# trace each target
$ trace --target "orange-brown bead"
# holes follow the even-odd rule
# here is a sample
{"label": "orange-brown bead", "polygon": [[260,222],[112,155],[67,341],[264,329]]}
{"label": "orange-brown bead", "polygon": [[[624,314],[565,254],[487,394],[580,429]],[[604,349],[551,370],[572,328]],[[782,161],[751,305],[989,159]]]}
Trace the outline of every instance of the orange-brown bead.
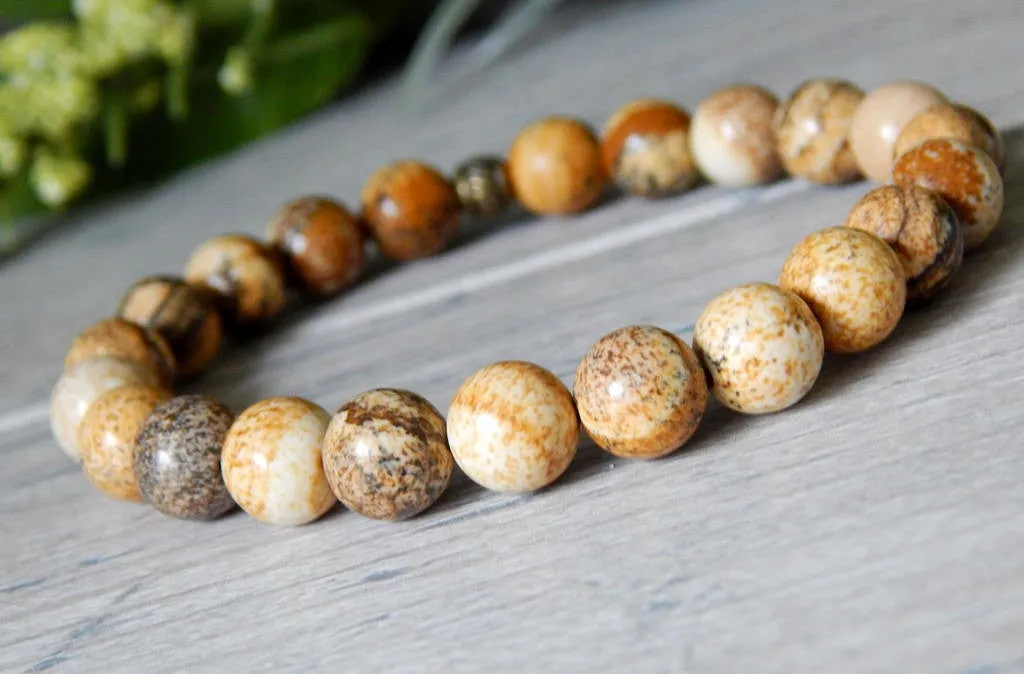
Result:
{"label": "orange-brown bead", "polygon": [[603,131],[601,148],[605,169],[623,192],[642,197],[663,197],[684,191],[693,185],[700,175],[690,151],[688,138],[690,123],[689,113],[675,105],[661,100],[641,99],[627,104],[618,110],[608,121]]}
{"label": "orange-brown bead", "polygon": [[988,153],[1002,173],[1005,166],[1005,154],[1000,135],[987,119],[975,110],[961,104],[941,104],[928,108],[910,120],[899,135],[894,146],[893,159],[897,159],[903,154],[928,140],[946,138],[958,140],[978,147]]}
{"label": "orange-brown bead", "polygon": [[864,91],[847,81],[832,79],[813,79],[799,86],[777,110],[773,122],[779,156],[787,173],[820,184],[838,184],[856,179],[861,173],[849,145],[848,136],[854,113],[864,96]]}
{"label": "orange-brown bead", "polygon": [[264,322],[276,316],[285,306],[286,292],[283,270],[275,252],[249,236],[231,234],[212,238],[197,247],[186,263],[184,277],[187,282],[208,292],[214,297],[223,316],[234,325],[248,325]]}
{"label": "orange-brown bead", "polygon": [[169,387],[173,385],[177,366],[173,355],[166,341],[157,333],[120,318],[109,318],[92,325],[75,338],[66,356],[64,364],[64,372],[69,373],[80,363],[95,357],[108,356],[122,359],[136,364],[152,371],[162,386]]}

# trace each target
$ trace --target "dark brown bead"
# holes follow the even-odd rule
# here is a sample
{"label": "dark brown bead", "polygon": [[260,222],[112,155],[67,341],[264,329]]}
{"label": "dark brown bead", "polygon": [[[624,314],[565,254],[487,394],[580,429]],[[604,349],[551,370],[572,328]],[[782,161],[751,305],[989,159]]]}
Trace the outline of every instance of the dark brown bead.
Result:
{"label": "dark brown bead", "polygon": [[453,183],[463,208],[470,213],[488,216],[498,215],[507,208],[513,200],[508,180],[506,164],[502,158],[483,156],[472,158],[459,165],[453,173]]}
{"label": "dark brown bead", "polygon": [[215,237],[201,244],[192,254],[186,264],[184,277],[187,282],[208,291],[215,299],[225,319],[236,326],[263,322],[277,315],[284,306],[286,298],[284,274],[276,253],[251,237],[234,234]]}

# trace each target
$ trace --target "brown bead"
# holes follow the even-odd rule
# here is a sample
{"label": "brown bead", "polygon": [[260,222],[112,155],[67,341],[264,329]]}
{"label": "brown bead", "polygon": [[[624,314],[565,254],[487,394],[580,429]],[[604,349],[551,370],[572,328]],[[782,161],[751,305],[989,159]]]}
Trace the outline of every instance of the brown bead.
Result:
{"label": "brown bead", "polygon": [[605,169],[623,191],[631,195],[655,198],[680,193],[690,188],[700,176],[689,148],[690,117],[686,111],[673,104],[661,100],[640,99],[630,102],[616,111],[606,124],[602,136],[602,153]]}
{"label": "brown bead", "polygon": [[291,276],[302,289],[321,296],[332,295],[355,282],[363,271],[365,259],[365,232],[360,222],[341,204],[326,198],[311,196],[298,199],[287,204],[278,212],[268,227],[267,238],[281,254]]}
{"label": "brown bead", "polygon": [[579,120],[567,117],[551,116],[528,125],[515,137],[508,154],[508,172],[513,192],[522,205],[533,213],[547,215],[566,215],[581,212],[596,203],[604,188],[608,179],[602,162],[600,144],[591,128]]}
{"label": "brown bead", "polygon": [[513,202],[506,164],[502,158],[485,156],[471,158],[457,167],[453,174],[453,183],[464,210],[470,213],[487,216],[499,215]]}
{"label": "brown bead", "polygon": [[70,373],[80,362],[101,356],[110,356],[129,361],[152,371],[162,386],[169,387],[173,385],[177,366],[173,355],[166,341],[157,333],[120,318],[109,318],[101,321],[86,329],[75,338],[66,356],[64,364],[64,373]]}
{"label": "brown bead", "polygon": [[790,174],[820,184],[838,184],[853,180],[860,176],[860,170],[849,146],[848,137],[854,113],[864,96],[864,91],[848,81],[833,79],[814,79],[804,83],[793,92],[788,100],[777,109],[773,122],[779,155],[785,169]]}
{"label": "brown bead", "polygon": [[779,100],[769,91],[756,85],[734,85],[718,90],[699,104],[695,111],[690,133],[690,146],[699,169],[708,179],[719,185],[735,187],[764,184],[776,179],[781,171],[781,162],[779,158],[772,124]]}
{"label": "brown bead", "polygon": [[251,237],[234,234],[214,237],[200,245],[192,254],[186,263],[184,278],[191,285],[207,290],[216,300],[224,318],[233,324],[241,326],[263,322],[277,315],[284,306],[286,298],[284,274],[278,259],[273,251]]}
{"label": "brown bead", "polygon": [[1002,173],[1005,161],[1004,151],[1000,136],[991,123],[977,112],[966,106],[953,104],[940,104],[924,110],[909,121],[895,142],[893,160],[927,140],[946,138],[958,140],[978,147],[988,153]]}
{"label": "brown bead", "polygon": [[454,189],[436,169],[423,163],[412,161],[402,161],[380,169],[371,176],[361,191],[363,218],[384,254],[393,259],[407,261],[433,255],[442,251],[458,229],[459,201]]}
{"label": "brown bead", "polygon": [[149,277],[139,281],[128,290],[121,303],[117,313],[119,317],[154,331],[161,335],[168,343],[178,364],[179,375],[183,377],[192,376],[202,370],[217,353],[222,336],[221,318],[209,296],[179,279],[167,277]]}

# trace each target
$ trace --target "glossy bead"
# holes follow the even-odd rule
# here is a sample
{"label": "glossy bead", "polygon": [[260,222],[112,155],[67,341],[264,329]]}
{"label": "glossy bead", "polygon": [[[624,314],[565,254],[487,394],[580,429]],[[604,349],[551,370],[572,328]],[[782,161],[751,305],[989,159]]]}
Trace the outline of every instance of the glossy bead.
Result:
{"label": "glossy bead", "polygon": [[536,214],[547,215],[566,215],[582,212],[597,202],[608,180],[602,163],[600,145],[592,129],[581,121],[569,117],[553,116],[536,121],[524,128],[514,140],[508,153],[508,172],[513,193],[524,207]]}
{"label": "glossy bead", "polygon": [[377,170],[368,180],[361,191],[363,218],[383,253],[393,259],[407,261],[434,255],[442,251],[458,229],[459,201],[454,189],[436,169],[423,163],[412,161],[402,161]]}
{"label": "glossy bead", "polygon": [[696,431],[706,409],[707,389],[705,373],[693,350],[675,335],[654,326],[630,326],[605,335],[587,353],[576,371],[573,392],[583,427],[598,446],[619,457],[645,459],[663,456],[680,448]]}
{"label": "glossy bead", "polygon": [[472,480],[489,489],[501,492],[528,492],[538,490],[552,483],[562,475],[575,455],[579,436],[579,421],[571,394],[554,374],[536,364],[514,361],[505,361],[486,366],[466,379],[458,389],[448,411],[447,422],[448,437],[452,453],[459,466]]}
{"label": "glossy bead", "polygon": [[838,353],[858,353],[876,346],[892,333],[903,314],[907,293],[904,268],[897,254],[880,238],[863,230],[846,227],[831,227],[809,235],[799,242],[785,261],[780,277],[779,286],[800,296],[811,308],[817,318],[824,336],[826,350]]}
{"label": "glossy bead", "polygon": [[445,422],[439,411],[425,399],[407,390],[378,389],[362,393],[344,404],[330,421],[323,447],[323,462],[330,485],[338,499],[348,508],[367,517],[385,520],[402,520],[415,516],[433,504],[447,488],[454,465],[445,436]]}
{"label": "glossy bead", "polygon": [[126,360],[109,356],[99,356],[79,363],[59,379],[52,392],[50,403],[50,420],[52,433],[64,451],[75,460],[80,460],[79,432],[82,421],[93,402],[107,391],[129,384],[144,384],[157,387],[161,382],[152,370]]}
{"label": "glossy bead", "polygon": [[945,288],[962,263],[964,246],[962,229],[955,211],[937,194],[917,186],[886,185],[873,190],[860,199],[849,213],[845,225],[866,231],[885,241],[899,254],[907,280],[908,301],[919,301],[933,297]]}
{"label": "glossy bead", "polygon": [[220,461],[223,442],[235,416],[228,408],[211,398],[200,395],[185,395],[173,398],[157,406],[142,424],[133,455],[134,474],[143,498],[161,512],[172,517],[189,520],[211,520],[223,515],[235,505],[223,481]]}
{"label": "glossy bead", "polygon": [[314,521],[329,511],[336,501],[325,476],[321,458],[321,448],[330,415],[318,405],[298,397],[276,397],[258,402],[244,410],[233,422],[224,441],[221,456],[221,470],[224,482],[234,501],[249,515],[265,523],[284,526],[297,526]]}
{"label": "glossy bead", "polygon": [[463,209],[468,213],[485,216],[495,216],[504,211],[513,201],[506,165],[502,158],[484,156],[471,158],[455,168],[452,181]]}
{"label": "glossy bead", "polygon": [[747,85],[735,85],[718,90],[698,105],[695,111],[690,132],[690,145],[695,160],[701,172],[710,180],[720,185],[734,187],[764,184],[775,180],[781,172],[781,162],[776,149],[773,119],[779,100],[770,92],[759,86]]}
{"label": "glossy bead", "polygon": [[684,192],[698,180],[699,173],[689,148],[690,117],[687,112],[675,105],[664,101],[648,99],[639,99],[627,104],[614,113],[603,129],[601,148],[605,169],[624,193],[644,197],[661,197]]}
{"label": "glossy bead", "polygon": [[867,178],[884,184],[890,181],[893,161],[893,147],[904,127],[914,116],[931,106],[947,102],[943,94],[929,85],[914,81],[898,81],[881,86],[868,94],[855,111],[850,129],[849,143],[861,171]]}
{"label": "glossy bead", "polygon": [[780,411],[796,404],[810,391],[820,372],[824,354],[823,338],[821,328],[807,304],[794,294],[770,284],[753,283],[726,290],[711,301],[700,315],[694,330],[694,349],[710,378],[712,392],[723,405],[738,412],[749,414],[762,414]]}
{"label": "glossy bead", "polygon": [[67,374],[83,361],[102,356],[109,356],[126,360],[153,371],[161,386],[168,387],[173,385],[176,368],[176,363],[167,343],[158,333],[141,327],[124,319],[110,318],[101,321],[89,327],[75,338],[65,358],[64,370]]}
{"label": "glossy bead", "polygon": [[999,169],[1001,174],[1005,173],[1006,165],[1005,147],[1000,133],[988,117],[977,110],[963,104],[954,104],[954,107],[975,117],[977,121],[985,131],[986,138],[991,140],[991,145],[987,147],[983,147],[989,154]]}
{"label": "glossy bead", "polygon": [[142,500],[134,474],[132,460],[137,437],[144,420],[156,407],[170,398],[172,394],[165,389],[142,384],[129,384],[111,390],[97,398],[89,408],[82,422],[79,433],[79,442],[83,471],[88,480],[98,489],[116,499],[137,502]]}
{"label": "glossy bead", "polygon": [[926,109],[918,114],[907,123],[894,144],[893,160],[928,140],[944,138],[958,140],[967,144],[976,146],[988,153],[1002,174],[1005,160],[1003,145],[999,134],[981,114],[966,106],[954,104],[939,104]]}
{"label": "glossy bead", "polygon": [[265,322],[278,314],[284,306],[286,297],[284,273],[277,256],[273,251],[251,237],[233,234],[214,237],[200,245],[191,255],[186,263],[184,279],[191,285],[208,290],[216,300],[223,316],[232,324],[243,325]]}
{"label": "glossy bead", "polygon": [[178,365],[178,374],[183,377],[189,377],[201,371],[217,353],[222,336],[221,318],[212,301],[206,294],[181,280],[167,277],[150,277],[139,281],[130,288],[124,297],[117,312],[119,317],[154,331],[161,335],[168,343]]}
{"label": "glossy bead", "polygon": [[1002,214],[1004,203],[1004,185],[996,165],[989,155],[979,148],[952,139],[935,139],[926,141],[900,156],[893,169],[894,183],[901,185],[916,185],[934,191],[944,198],[957,213],[963,230],[965,250],[969,251],[981,245],[994,230]]}
{"label": "glossy bead", "polygon": [[865,95],[861,89],[848,81],[832,79],[813,79],[800,85],[777,110],[773,122],[779,156],[785,169],[790,174],[818,184],[838,184],[853,180],[860,176],[860,170],[854,158],[848,139],[853,115]]}
{"label": "glossy bead", "polygon": [[355,282],[363,271],[365,262],[365,232],[358,219],[339,203],[326,198],[311,196],[295,200],[283,206],[268,225],[267,238],[281,254],[290,275],[303,290],[322,296],[330,296]]}

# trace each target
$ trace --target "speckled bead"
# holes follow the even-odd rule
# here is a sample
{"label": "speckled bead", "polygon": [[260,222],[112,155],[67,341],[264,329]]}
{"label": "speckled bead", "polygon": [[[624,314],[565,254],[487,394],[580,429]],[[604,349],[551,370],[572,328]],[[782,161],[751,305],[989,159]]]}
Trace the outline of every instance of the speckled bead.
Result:
{"label": "speckled bead", "polygon": [[234,419],[233,413],[221,403],[203,395],[185,395],[173,398],[157,406],[142,424],[133,455],[133,470],[141,495],[160,512],[179,519],[194,520],[212,520],[224,514],[235,505],[223,481],[220,461],[223,442]]}
{"label": "speckled bead", "polygon": [[951,278],[961,266],[963,255],[963,236],[959,220],[954,210],[937,194],[917,186],[888,185],[873,190],[860,199],[851,210],[845,222],[846,226],[864,230],[886,241],[898,254],[902,262],[907,280],[908,301],[922,301],[933,297],[947,286]]}
{"label": "speckled bead", "polygon": [[365,232],[359,220],[339,203],[323,197],[309,196],[289,202],[282,207],[268,225],[267,239],[280,253],[290,277],[305,291],[322,296],[332,296],[355,282],[363,271],[365,263]]}
{"label": "speckled bead", "polygon": [[132,460],[137,437],[143,422],[157,406],[171,398],[172,394],[165,389],[142,384],[129,384],[111,390],[97,398],[89,408],[82,422],[79,433],[79,443],[84,474],[94,487],[114,498],[134,502],[143,501],[134,475]]}
{"label": "speckled bead", "polygon": [[157,332],[167,341],[178,365],[178,376],[189,377],[201,371],[217,353],[222,337],[222,324],[220,316],[211,299],[203,292],[178,279],[167,277],[149,277],[139,281],[130,288],[122,300],[117,313],[120,318]]}
{"label": "speckled bead", "polygon": [[704,370],[690,347],[672,333],[656,327],[640,325],[622,328],[602,337],[585,355],[576,372],[573,393],[583,427],[598,446],[619,457],[645,459],[661,457],[676,450],[686,443],[696,430],[706,409],[707,387]]}
{"label": "speckled bead", "polygon": [[361,191],[363,218],[383,253],[393,259],[407,261],[434,255],[442,251],[457,231],[460,205],[454,189],[440,172],[432,167],[416,161],[401,161],[380,169],[371,176]]}
{"label": "speckled bead", "polygon": [[576,452],[580,427],[577,412],[570,392],[554,374],[535,364],[516,361],[505,361],[486,366],[464,381],[455,394],[447,415],[448,438],[452,453],[460,468],[474,481],[488,489],[501,492],[528,492],[538,490],[556,481],[568,467]]}
{"label": "speckled bead", "polygon": [[189,284],[206,290],[215,298],[222,315],[231,325],[240,326],[265,322],[278,314],[284,306],[286,298],[284,273],[278,257],[272,250],[249,236],[231,234],[212,238],[195,249],[186,263],[184,277]]}
{"label": "speckled bead", "polygon": [[415,516],[432,505],[447,488],[454,464],[445,436],[445,422],[439,411],[421,396],[405,390],[377,389],[362,393],[344,404],[331,419],[323,445],[323,461],[329,483],[337,498],[348,508],[371,519],[402,520]]}
{"label": "speckled bead", "polygon": [[87,328],[74,339],[64,361],[64,373],[70,372],[83,361],[102,356],[109,356],[126,360],[153,371],[162,386],[169,387],[173,386],[177,365],[167,343],[158,333],[141,327],[124,319],[110,318],[101,321]]}
{"label": "speckled bead", "polygon": [[690,188],[700,177],[689,147],[690,116],[685,110],[669,102],[650,99],[639,99],[622,106],[608,121],[603,131],[601,148],[605,169],[622,191],[635,196],[655,198],[677,194]]}
{"label": "speckled bead", "polygon": [[226,488],[236,503],[249,515],[264,523],[285,526],[298,526],[314,521],[329,511],[336,501],[325,476],[321,458],[321,448],[330,415],[319,406],[305,399],[294,397],[276,397],[258,402],[244,410],[233,422],[225,437],[221,454],[221,471]]}
{"label": "speckled bead", "polygon": [[897,159],[903,154],[928,140],[947,138],[957,140],[981,148],[992,158],[1001,174],[1005,167],[1005,152],[999,133],[984,116],[969,107],[958,104],[939,104],[926,109],[918,114],[907,123],[894,144],[893,159]]}
{"label": "speckled bead", "polygon": [[697,321],[694,332],[694,350],[709,375],[713,395],[726,407],[745,414],[762,414],[780,411],[796,404],[810,391],[820,372],[824,354],[824,344],[821,328],[807,304],[796,295],[771,284],[753,283],[725,290],[708,304]]}
{"label": "speckled bead", "polygon": [[508,153],[508,174],[514,195],[525,208],[536,214],[557,216],[582,212],[596,203],[609,180],[602,162],[600,144],[591,128],[577,119],[559,116],[552,116],[537,121],[525,127],[514,139]]}
{"label": "speckled bead", "polygon": [[780,277],[779,286],[800,296],[811,308],[819,322],[824,336],[826,350],[845,354],[863,352],[879,344],[893,332],[903,313],[907,295],[905,272],[900,259],[890,246],[878,237],[863,230],[847,227],[831,227],[809,235],[799,242],[785,261]]}
{"label": "speckled bead", "polygon": [[690,145],[695,160],[701,172],[710,180],[720,185],[734,187],[759,185],[773,181],[781,173],[781,162],[777,153],[773,121],[779,100],[766,89],[752,85],[735,85],[718,90],[698,105],[695,111],[690,132]]}
{"label": "speckled bead", "polygon": [[934,191],[943,197],[956,212],[962,226],[965,250],[969,251],[981,245],[994,230],[1002,214],[1004,203],[1004,184],[997,167],[991,157],[980,148],[950,139],[934,139],[925,142],[900,156],[893,169],[894,183],[901,185],[916,185]]}
{"label": "speckled bead", "polygon": [[777,110],[773,122],[779,156],[786,171],[792,175],[820,184],[837,184],[854,180],[860,176],[860,171],[849,145],[848,138],[854,113],[864,97],[864,91],[846,80],[828,79],[812,79],[799,86]]}
{"label": "speckled bead", "polygon": [[457,166],[453,173],[452,181],[464,211],[474,215],[493,216],[500,214],[511,205],[513,200],[505,161],[499,157],[482,156],[469,159]]}

